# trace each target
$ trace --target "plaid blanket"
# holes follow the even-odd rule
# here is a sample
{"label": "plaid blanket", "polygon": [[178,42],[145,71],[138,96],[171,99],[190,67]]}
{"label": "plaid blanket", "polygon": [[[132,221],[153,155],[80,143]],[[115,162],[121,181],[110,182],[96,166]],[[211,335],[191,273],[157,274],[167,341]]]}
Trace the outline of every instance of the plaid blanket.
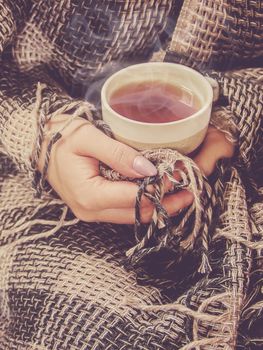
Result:
{"label": "plaid blanket", "polygon": [[[0,184],[0,350],[30,350],[181,349],[261,349],[263,345],[263,256],[263,126],[262,111],[263,105],[262,70],[263,42],[263,12],[261,0],[146,0],[137,1],[117,0],[0,0],[0,121],[1,125]],[[220,98],[214,107],[211,123],[225,132],[226,136],[236,144],[236,153],[232,160],[219,162],[216,170],[204,187],[202,194],[202,224],[199,228],[199,237],[206,237],[206,254],[210,268],[199,269],[203,253],[198,239],[194,242],[193,249],[181,252],[173,241],[134,265],[127,259],[126,252],[138,244],[132,226],[82,222],[76,219],[64,203],[52,193],[44,191],[41,197],[36,196],[38,174],[36,168],[45,116],[61,111],[70,111],[83,105],[99,112],[99,91],[106,78],[115,71],[126,65],[151,60],[162,60],[186,64],[217,80],[220,88]],[[183,213],[190,220],[185,227],[190,228],[191,214]],[[39,95],[40,84],[45,87]]]}

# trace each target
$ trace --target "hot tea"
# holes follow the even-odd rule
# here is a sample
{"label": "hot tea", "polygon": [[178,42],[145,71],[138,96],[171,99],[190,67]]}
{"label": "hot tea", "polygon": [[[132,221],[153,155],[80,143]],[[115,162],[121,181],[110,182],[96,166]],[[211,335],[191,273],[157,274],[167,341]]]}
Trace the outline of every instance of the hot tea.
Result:
{"label": "hot tea", "polygon": [[192,115],[200,109],[200,102],[197,96],[188,89],[160,81],[147,81],[141,82],[127,84],[113,93],[109,100],[109,103],[112,109],[119,114],[127,118],[137,121],[149,123],[166,123],[184,119]]}

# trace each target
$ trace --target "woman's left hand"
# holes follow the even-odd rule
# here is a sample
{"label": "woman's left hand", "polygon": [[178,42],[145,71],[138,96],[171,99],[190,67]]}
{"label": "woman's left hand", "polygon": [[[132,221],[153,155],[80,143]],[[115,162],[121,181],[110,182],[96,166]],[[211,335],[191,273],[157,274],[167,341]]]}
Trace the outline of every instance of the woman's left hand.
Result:
{"label": "woman's left hand", "polygon": [[198,153],[193,158],[193,159],[203,174],[207,176],[211,175],[215,168],[217,161],[224,158],[231,158],[234,153],[234,146],[231,142],[227,140],[223,132],[220,131],[214,127],[210,126],[207,132],[206,137]]}
{"label": "woman's left hand", "polygon": [[[227,140],[223,132],[220,131],[213,126],[209,126],[205,139],[202,144],[197,154],[195,152],[192,158],[204,176],[208,177],[212,174],[216,166],[217,161],[224,158],[231,158],[234,154],[234,146],[231,142]],[[172,183],[167,180],[166,183],[166,188],[172,188]],[[177,171],[174,175],[176,180],[180,180],[180,176]],[[180,209],[181,210],[185,208],[183,205]],[[184,195],[186,195],[187,191],[184,191]]]}

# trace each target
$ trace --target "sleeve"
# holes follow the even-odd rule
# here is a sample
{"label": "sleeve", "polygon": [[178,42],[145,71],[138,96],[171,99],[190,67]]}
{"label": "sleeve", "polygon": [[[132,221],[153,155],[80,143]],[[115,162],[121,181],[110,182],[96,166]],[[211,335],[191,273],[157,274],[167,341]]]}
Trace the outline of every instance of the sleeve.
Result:
{"label": "sleeve", "polygon": [[30,10],[30,0],[0,0],[0,56],[6,46],[11,43],[13,38],[23,25],[25,21]]}
{"label": "sleeve", "polygon": [[220,130],[224,132],[226,137],[236,145],[239,157],[243,164],[248,170],[252,164],[259,164],[260,158],[262,162],[263,148],[263,126],[262,122],[263,118],[263,68],[247,68],[245,69],[233,70],[226,73],[213,73],[212,76],[219,82],[220,90],[220,98],[217,105],[214,108],[211,119],[211,124]]}
{"label": "sleeve", "polygon": [[225,133],[226,137],[237,145],[239,155],[245,165],[249,167],[262,148],[262,81],[263,71],[262,67],[263,51],[263,31],[262,0],[249,1],[245,4],[241,1],[219,1],[209,0],[205,3],[201,0],[185,0],[183,4],[176,28],[166,54],[165,60],[176,62],[189,66],[214,79],[219,83],[220,97],[212,115],[211,123]]}
{"label": "sleeve", "polygon": [[[45,71],[44,67],[38,67],[26,73],[19,71],[15,63],[9,60],[1,59],[0,64],[0,138],[5,153],[13,160],[20,170],[27,172],[33,183],[36,187],[36,177],[40,177],[37,170],[37,162],[39,157],[44,134],[44,127],[48,120],[60,114],[66,114],[91,118],[92,112],[92,106],[87,102],[80,100],[74,100],[63,91],[49,76]],[[79,109],[80,113],[76,114]]]}
{"label": "sleeve", "polygon": [[45,66],[39,66],[26,72],[20,71],[16,63],[12,58],[9,48],[15,38],[17,32],[26,20],[29,10],[29,5],[27,0],[20,0],[13,2],[6,0],[0,0],[0,133],[1,151],[8,155],[21,171],[26,172],[36,189],[39,178],[39,174],[37,170],[37,164],[40,153],[44,132],[44,126],[48,119],[60,113],[71,113],[81,108],[82,112],[79,116],[87,116],[93,107],[89,103],[82,101],[74,100],[63,91],[49,75],[46,71]]}

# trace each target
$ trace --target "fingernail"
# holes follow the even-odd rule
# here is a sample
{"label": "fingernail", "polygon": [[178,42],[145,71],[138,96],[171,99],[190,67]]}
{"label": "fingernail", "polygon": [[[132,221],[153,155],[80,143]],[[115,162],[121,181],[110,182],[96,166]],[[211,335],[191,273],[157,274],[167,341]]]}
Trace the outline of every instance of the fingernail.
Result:
{"label": "fingernail", "polygon": [[145,157],[141,156],[137,156],[134,160],[133,165],[133,169],[138,173],[145,176],[154,176],[157,174],[157,170],[155,166],[148,160]]}

